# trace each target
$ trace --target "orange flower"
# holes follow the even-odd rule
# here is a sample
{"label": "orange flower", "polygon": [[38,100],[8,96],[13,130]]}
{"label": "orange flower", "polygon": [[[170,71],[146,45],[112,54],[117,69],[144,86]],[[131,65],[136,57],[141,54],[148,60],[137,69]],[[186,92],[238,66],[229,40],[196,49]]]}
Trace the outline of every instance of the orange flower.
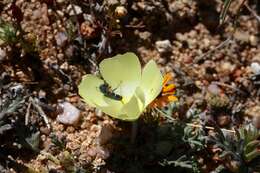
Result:
{"label": "orange flower", "polygon": [[176,96],[174,95],[176,91],[176,88],[174,84],[168,84],[168,83],[172,78],[171,74],[169,73],[167,73],[164,77],[162,90],[161,91],[159,95],[157,97],[149,106],[151,108],[161,107],[165,107],[166,105],[170,103],[178,100]]}

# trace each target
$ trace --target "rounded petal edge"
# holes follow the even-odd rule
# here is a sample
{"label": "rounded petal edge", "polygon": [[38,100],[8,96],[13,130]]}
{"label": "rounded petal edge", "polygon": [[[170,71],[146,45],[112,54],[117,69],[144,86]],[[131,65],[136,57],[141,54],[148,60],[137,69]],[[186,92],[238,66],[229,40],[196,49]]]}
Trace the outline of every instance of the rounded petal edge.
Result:
{"label": "rounded petal edge", "polygon": [[83,75],[82,80],[78,87],[79,93],[79,94],[83,99],[86,103],[93,107],[101,106],[108,106],[107,102],[104,99],[103,93],[99,91],[99,86],[103,84],[104,82],[104,81],[94,75],[88,74],[84,76]]}
{"label": "rounded petal edge", "polygon": [[141,65],[137,56],[133,53],[128,52],[130,53],[120,54],[115,56],[111,58],[104,59],[100,64],[99,66],[100,68],[100,72],[105,81],[111,86],[115,93],[124,96],[126,100],[130,100],[133,95],[136,89],[140,84],[141,78]]}
{"label": "rounded petal edge", "polygon": [[155,61],[151,60],[146,64],[146,65],[143,70],[142,74],[141,85],[140,83],[140,88],[143,92],[145,98],[145,102],[144,105],[146,106],[150,103],[158,96],[162,89],[163,83],[163,77],[159,69],[156,64]]}
{"label": "rounded petal edge", "polygon": [[124,114],[122,117],[119,117],[123,120],[128,121],[134,121],[138,119],[144,110],[144,105],[142,101],[136,96],[133,96],[127,104],[125,104],[122,110]]}

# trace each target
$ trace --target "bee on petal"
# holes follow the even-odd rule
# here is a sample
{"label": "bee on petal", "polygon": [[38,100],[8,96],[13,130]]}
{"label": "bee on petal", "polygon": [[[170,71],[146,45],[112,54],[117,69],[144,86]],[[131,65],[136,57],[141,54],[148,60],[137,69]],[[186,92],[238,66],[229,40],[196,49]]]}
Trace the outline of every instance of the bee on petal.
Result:
{"label": "bee on petal", "polygon": [[168,104],[172,102],[174,102],[178,100],[176,96],[174,95],[176,91],[176,88],[174,84],[169,84],[169,82],[172,78],[171,74],[169,73],[168,73],[164,76],[162,89],[160,93],[157,97],[149,106],[151,108],[160,108],[164,107]]}
{"label": "bee on petal", "polygon": [[121,95],[114,93],[114,89],[113,91],[110,86],[106,83],[105,83],[99,86],[100,91],[105,95],[103,96],[105,96],[111,99],[121,101],[123,98]]}

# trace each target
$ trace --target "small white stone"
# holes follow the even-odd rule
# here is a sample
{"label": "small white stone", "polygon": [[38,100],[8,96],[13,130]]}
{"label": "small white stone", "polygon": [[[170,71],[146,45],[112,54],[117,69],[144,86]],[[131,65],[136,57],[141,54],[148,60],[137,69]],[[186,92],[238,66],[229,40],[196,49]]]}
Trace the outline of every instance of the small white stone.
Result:
{"label": "small white stone", "polygon": [[252,65],[250,66],[252,70],[255,74],[260,74],[260,64],[256,62],[250,64]]}
{"label": "small white stone", "polygon": [[64,15],[64,13],[60,10],[58,10],[56,11],[59,16],[63,17]]}
{"label": "small white stone", "polygon": [[221,91],[219,87],[218,86],[214,84],[210,84],[208,87],[208,91],[213,94],[218,95],[219,95]]}
{"label": "small white stone", "polygon": [[38,19],[42,16],[42,12],[41,9],[36,9],[38,10],[34,10],[32,16],[30,17],[34,20]]}
{"label": "small white stone", "polygon": [[63,32],[60,32],[56,34],[55,37],[57,45],[60,47],[64,46],[65,43],[68,39],[67,35]]}
{"label": "small white stone", "polygon": [[79,108],[78,110],[75,106],[68,102],[63,102],[65,103],[60,103],[59,105],[63,110],[63,112],[57,116],[56,120],[61,123],[63,124],[70,125],[77,125],[78,121],[79,123],[80,117],[80,113]]}
{"label": "small white stone", "polygon": [[77,6],[78,5],[73,5],[72,7],[71,3],[67,8],[67,12],[70,16],[77,15],[81,14],[82,12],[82,11],[81,7]]}
{"label": "small white stone", "polygon": [[62,3],[66,0],[56,0],[57,3]]}
{"label": "small white stone", "polygon": [[65,70],[65,71],[69,69],[69,64],[66,62],[64,62],[60,67],[60,69]]}
{"label": "small white stone", "polygon": [[0,61],[4,60],[6,56],[6,51],[4,49],[0,48]]}
{"label": "small white stone", "polygon": [[257,46],[258,42],[258,37],[254,36],[256,35],[251,35],[249,38],[250,44],[253,46]]}
{"label": "small white stone", "polygon": [[168,40],[163,40],[161,41],[156,41],[156,43],[155,44],[157,49],[159,53],[162,53],[171,52],[172,48],[171,42]]}
{"label": "small white stone", "polygon": [[253,117],[253,125],[258,129],[260,129],[260,115],[259,114]]}

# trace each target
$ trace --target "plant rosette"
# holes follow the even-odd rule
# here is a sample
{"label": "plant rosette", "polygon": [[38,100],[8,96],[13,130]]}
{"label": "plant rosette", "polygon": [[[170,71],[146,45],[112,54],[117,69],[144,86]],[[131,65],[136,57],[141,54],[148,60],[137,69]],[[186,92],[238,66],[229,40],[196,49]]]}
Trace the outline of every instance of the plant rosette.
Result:
{"label": "plant rosette", "polygon": [[[121,120],[130,121],[134,121],[138,119],[148,105],[158,96],[162,89],[163,82],[163,78],[161,73],[154,60],[150,60],[142,70],[140,62],[137,56],[133,53],[126,53],[117,55],[111,58],[104,59],[99,65],[100,73],[102,77],[97,76],[90,74],[83,76],[82,80],[79,86],[79,94],[88,105],[95,107],[99,109],[110,116]],[[120,96],[121,99],[115,99],[107,96],[100,90],[100,86],[105,85],[103,84],[107,84],[110,88],[111,92],[115,95]]]}

